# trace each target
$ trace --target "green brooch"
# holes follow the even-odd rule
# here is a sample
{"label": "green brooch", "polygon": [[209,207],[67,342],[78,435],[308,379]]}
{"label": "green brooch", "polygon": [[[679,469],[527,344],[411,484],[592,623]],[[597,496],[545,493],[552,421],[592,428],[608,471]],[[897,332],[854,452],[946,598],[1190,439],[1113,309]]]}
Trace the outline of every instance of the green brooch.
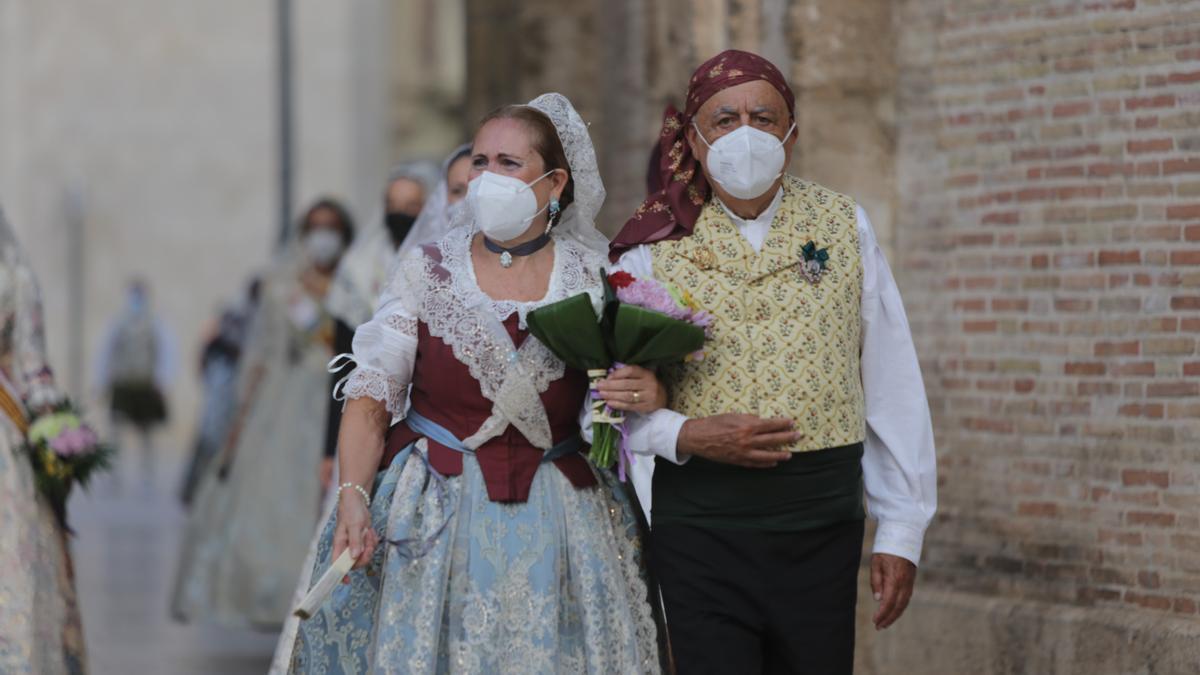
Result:
{"label": "green brooch", "polygon": [[818,283],[821,277],[827,269],[827,262],[829,258],[828,252],[826,248],[817,249],[816,244],[810,240],[802,247],[803,262],[801,266],[801,272],[806,279],[814,284]]}

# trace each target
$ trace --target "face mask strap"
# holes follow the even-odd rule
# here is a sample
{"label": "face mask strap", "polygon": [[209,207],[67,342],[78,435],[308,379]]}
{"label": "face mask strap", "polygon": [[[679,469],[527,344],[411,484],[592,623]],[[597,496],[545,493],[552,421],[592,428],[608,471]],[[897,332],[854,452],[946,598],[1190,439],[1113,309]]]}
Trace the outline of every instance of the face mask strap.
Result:
{"label": "face mask strap", "polygon": [[786,142],[788,138],[792,135],[793,132],[797,130],[797,122],[793,121],[792,125],[790,126],[788,131],[785,135],[780,141],[781,145]]}
{"label": "face mask strap", "polygon": [[713,149],[713,146],[707,141],[702,132],[699,128],[694,118],[693,118],[691,122],[693,127],[697,133],[698,136],[710,151]]}
{"label": "face mask strap", "polygon": [[[526,226],[527,226],[550,206],[551,201],[556,201],[552,195],[551,199],[547,201],[546,205],[539,209],[530,217],[524,221]],[[532,186],[549,175],[558,170],[556,169],[551,169],[525,186],[531,190],[532,190]],[[552,225],[552,221],[548,220],[547,234],[549,231],[549,226]]]}
{"label": "face mask strap", "polygon": [[524,221],[525,225],[527,226],[543,212],[549,207],[549,200],[546,205],[541,208],[537,211],[531,216]]}
{"label": "face mask strap", "polygon": [[530,182],[526,184],[526,188],[532,189],[532,186],[539,182],[547,176],[555,172],[558,169],[551,169],[537,178]]}

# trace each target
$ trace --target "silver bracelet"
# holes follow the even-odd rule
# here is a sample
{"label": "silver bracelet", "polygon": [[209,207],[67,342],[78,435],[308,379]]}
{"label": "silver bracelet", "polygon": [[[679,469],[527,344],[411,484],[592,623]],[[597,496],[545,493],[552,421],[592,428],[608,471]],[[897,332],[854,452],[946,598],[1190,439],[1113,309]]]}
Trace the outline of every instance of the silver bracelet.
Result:
{"label": "silver bracelet", "polygon": [[372,501],[368,492],[361,486],[350,482],[347,482],[340,485],[337,490],[336,498],[340,503],[340,497],[343,490],[347,488],[352,488],[362,495],[368,509],[370,509]]}

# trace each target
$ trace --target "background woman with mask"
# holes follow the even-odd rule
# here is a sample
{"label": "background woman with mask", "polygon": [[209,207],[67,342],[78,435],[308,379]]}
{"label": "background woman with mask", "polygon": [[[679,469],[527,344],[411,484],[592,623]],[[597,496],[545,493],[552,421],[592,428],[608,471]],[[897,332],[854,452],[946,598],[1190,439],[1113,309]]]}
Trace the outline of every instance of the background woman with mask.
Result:
{"label": "background woman with mask", "polygon": [[[456,148],[442,163],[435,187],[427,196],[414,165],[400,165],[393,169],[384,197],[384,229],[361,236],[340,263],[326,306],[335,319],[335,353],[350,353],[355,328],[371,318],[380,292],[399,252],[439,239],[449,227],[451,207],[461,202],[467,191],[470,144],[465,144]],[[327,490],[332,479],[337,445],[337,435],[343,404],[331,398],[323,459],[320,470],[322,488]],[[351,362],[332,372],[331,387],[354,370]],[[385,229],[388,235],[386,242],[381,234]]]}
{"label": "background woman with mask", "polygon": [[[347,405],[340,430],[338,509],[318,539],[309,571],[319,575],[346,549],[359,567],[310,620],[285,627],[272,672],[329,673],[559,672],[644,673],[659,669],[655,632],[639,567],[635,525],[628,499],[611,485],[612,476],[587,463],[577,421],[588,388],[586,374],[568,368],[527,331],[524,318],[535,308],[585,292],[598,299],[607,240],[593,226],[605,194],[586,127],[564,96],[546,93],[526,106],[506,106],[486,117],[474,138],[467,205],[444,238],[405,254],[383,294],[377,314],[357,331],[352,355],[358,366],[343,387]],[[404,418],[386,437],[392,419]]]}
{"label": "background woman with mask", "polygon": [[435,177],[436,169],[431,162],[406,162],[394,166],[389,173],[380,208],[375,217],[358,235],[354,243],[340,260],[333,278],[326,301],[326,307],[334,318],[352,329],[370,318],[375,301],[386,280],[387,273],[394,259],[395,252],[404,240],[425,204]]}
{"label": "background woman with mask", "polygon": [[189,525],[174,598],[174,614],[184,620],[212,620],[229,626],[279,627],[289,610],[288,602],[318,516],[320,493],[316,469],[320,460],[328,393],[326,366],[332,355],[333,321],[323,306],[337,262],[354,235],[350,216],[339,203],[326,199],[314,204],[303,218],[297,242],[274,268],[264,273],[259,308],[253,321],[240,372],[239,416],[222,454],[213,461],[198,490]]}

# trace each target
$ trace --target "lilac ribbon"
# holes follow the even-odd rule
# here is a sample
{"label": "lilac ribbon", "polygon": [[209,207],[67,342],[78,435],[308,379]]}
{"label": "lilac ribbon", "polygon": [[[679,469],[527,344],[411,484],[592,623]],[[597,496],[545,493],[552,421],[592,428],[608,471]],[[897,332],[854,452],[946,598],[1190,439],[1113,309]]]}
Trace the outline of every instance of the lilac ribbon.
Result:
{"label": "lilac ribbon", "polygon": [[[621,482],[626,482],[628,467],[632,467],[633,457],[631,452],[627,446],[627,440],[628,432],[626,426],[628,422],[624,422],[614,425],[619,434],[619,439],[617,445],[618,477]],[[626,364],[615,362],[609,370],[610,375],[618,369],[625,367]],[[606,410],[611,412],[611,408],[606,407]],[[621,414],[624,420],[625,415]]]}
{"label": "lilac ribbon", "polygon": [[621,482],[627,482],[627,467],[632,467],[633,458],[632,453],[627,446],[627,434],[626,423],[624,422],[615,426],[620,435],[618,442],[618,477]]}
{"label": "lilac ribbon", "polygon": [[[634,458],[632,453],[627,446],[628,431],[626,427],[627,422],[625,417],[622,413],[622,422],[618,424],[611,424],[617,431],[619,435],[616,448],[617,454],[618,475],[621,482],[626,482],[629,467],[631,467]],[[596,412],[596,407],[590,404],[600,400],[599,392],[595,385],[591,384],[589,391],[589,407]],[[626,365],[617,361],[607,371],[609,376],[616,370]],[[605,401],[602,411],[606,416],[612,416],[614,411]],[[594,431],[599,423],[593,420]],[[599,439],[594,435],[593,444]]]}

